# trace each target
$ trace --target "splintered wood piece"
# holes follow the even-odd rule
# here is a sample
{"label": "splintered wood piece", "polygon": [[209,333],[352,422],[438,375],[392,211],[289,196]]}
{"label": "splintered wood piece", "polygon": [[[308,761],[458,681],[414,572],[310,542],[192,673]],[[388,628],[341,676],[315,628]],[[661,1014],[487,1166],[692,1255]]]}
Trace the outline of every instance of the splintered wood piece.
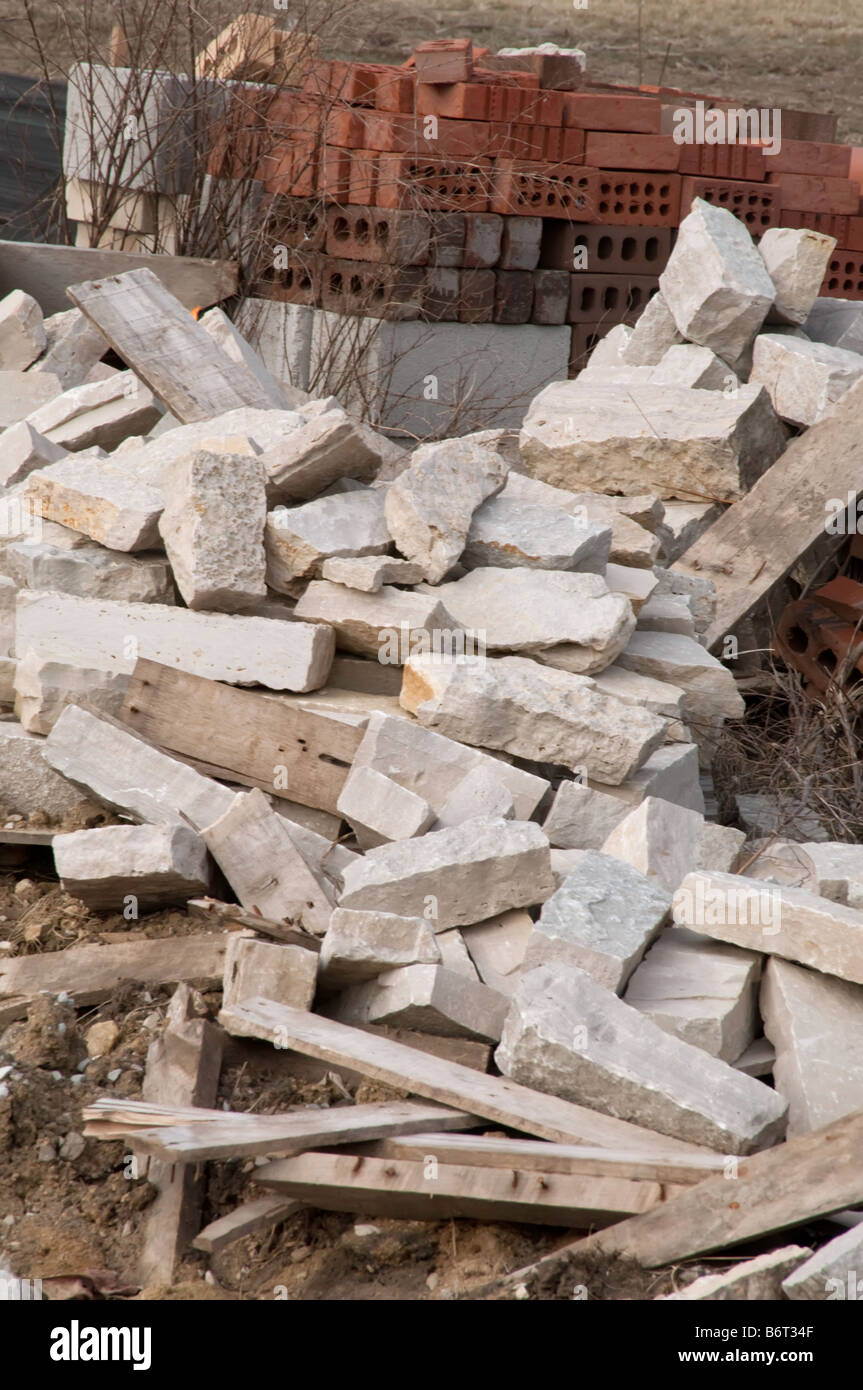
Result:
{"label": "splintered wood piece", "polygon": [[272,1227],[302,1209],[303,1204],[295,1199],[272,1196],[266,1196],[244,1203],[233,1211],[211,1223],[201,1230],[193,1242],[193,1248],[209,1254],[214,1254],[246,1236]]}

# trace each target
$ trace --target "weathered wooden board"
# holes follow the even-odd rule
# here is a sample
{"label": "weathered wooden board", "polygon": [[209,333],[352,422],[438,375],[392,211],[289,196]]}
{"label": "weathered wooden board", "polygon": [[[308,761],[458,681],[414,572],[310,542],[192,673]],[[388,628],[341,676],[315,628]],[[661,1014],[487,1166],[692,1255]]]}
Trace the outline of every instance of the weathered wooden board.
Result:
{"label": "weathered wooden board", "polygon": [[182,424],[202,421],[226,411],[245,407],[272,408],[272,399],[249,368],[231,359],[148,267],[69,286],[67,297],[97,326],[114,349],[162,403]]}
{"label": "weathered wooden board", "polygon": [[612,1223],[636,1213],[649,1211],[663,1201],[663,1189],[659,1183],[532,1172],[505,1171],[501,1169],[312,1152],[276,1161],[256,1169],[254,1181],[321,1209],[405,1218],[435,1220],[460,1217],[584,1228]]}
{"label": "weathered wooden board", "polygon": [[150,255],[37,243],[0,240],[0,298],[18,288],[36,298],[46,316],[70,309],[66,292],[69,286],[142,268],[150,269],[186,309],[209,307],[233,296],[237,290],[237,267],[236,262],[164,255]]}
{"label": "weathered wooden board", "polygon": [[193,1242],[193,1248],[213,1255],[246,1236],[271,1227],[288,1218],[303,1207],[302,1203],[294,1199],[277,1196],[266,1196],[244,1203],[233,1211],[211,1223],[201,1230]]}
{"label": "weathered wooden board", "polygon": [[187,900],[186,909],[190,916],[226,926],[232,925],[252,929],[286,944],[297,945],[320,954],[322,939],[300,929],[275,922],[247,911],[238,905],[226,903],[210,898]]}
{"label": "weathered wooden board", "polygon": [[849,497],[863,492],[863,383],[858,383],[831,410],[830,415],[797,437],[744,497],[735,503],[675,562],[675,567],[712,580],[717,590],[717,610],[706,635],[711,649],[743,619],[816,541],[825,537],[831,498],[846,505]]}
{"label": "weathered wooden board", "polygon": [[703,1155],[707,1150],[648,1131],[638,1126],[535,1091],[504,1078],[493,1077],[335,1021],[257,997],[221,1011],[220,1020],[230,1034],[267,1040],[338,1066],[343,1064],[379,1081],[480,1116],[506,1126],[559,1143],[579,1142],[610,1148],[629,1149],[641,1154]]}
{"label": "weathered wooden board", "polygon": [[303,709],[294,697],[264,694],[226,685],[142,659],[137,662],[125,698],[122,719],[131,729],[168,751],[193,759],[205,760],[217,776],[258,787],[274,795],[333,813],[363,733],[361,728]]}

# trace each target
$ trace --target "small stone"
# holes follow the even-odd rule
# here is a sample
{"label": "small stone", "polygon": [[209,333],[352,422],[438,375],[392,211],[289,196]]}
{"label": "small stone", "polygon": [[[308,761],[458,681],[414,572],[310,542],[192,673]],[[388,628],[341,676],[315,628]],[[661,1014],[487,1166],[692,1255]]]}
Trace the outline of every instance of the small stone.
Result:
{"label": "small stone", "polygon": [[95,1058],[103,1056],[112,1051],[120,1037],[120,1028],[112,1019],[92,1024],[85,1034],[85,1041],[89,1058]]}

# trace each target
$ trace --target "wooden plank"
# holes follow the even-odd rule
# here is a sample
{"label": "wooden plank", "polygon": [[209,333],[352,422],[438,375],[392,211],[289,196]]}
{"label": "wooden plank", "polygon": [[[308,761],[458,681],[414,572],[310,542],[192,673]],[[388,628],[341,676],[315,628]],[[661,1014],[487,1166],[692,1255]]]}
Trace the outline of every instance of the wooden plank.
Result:
{"label": "wooden plank", "polygon": [[[143,1099],[166,1105],[212,1106],[217,1096],[222,1053],[222,1031],[203,1018],[193,1017],[192,995],[187,985],[179,984],[172,998],[164,1032],[154,1040],[148,1051],[143,1086]],[[175,1264],[199,1231],[203,1186],[194,1165],[167,1163],[158,1160],[149,1162],[147,1178],[158,1194],[147,1210],[140,1261],[140,1276],[144,1284],[171,1283]]]}
{"label": "wooden plank", "polygon": [[311,1148],[384,1137],[389,1134],[414,1133],[435,1125],[460,1129],[477,1126],[476,1116],[426,1103],[401,1101],[326,1108],[308,1106],[280,1114],[264,1115],[214,1111],[206,1113],[199,1119],[186,1114],[173,1117],[157,1106],[150,1118],[139,1108],[126,1119],[109,1102],[85,1107],[86,1136],[100,1139],[124,1138],[134,1142],[135,1149],[169,1162],[190,1163],[263,1154],[299,1154]]}
{"label": "wooden plank", "polygon": [[252,929],[286,944],[297,945],[320,954],[321,939],[297,927],[287,926],[247,911],[238,905],[226,903],[210,898],[187,900],[186,909],[189,915],[206,921]]}
{"label": "wooden plank", "polygon": [[311,1013],[256,997],[221,1011],[220,1022],[233,1035],[263,1039],[339,1066],[346,1065],[371,1078],[554,1142],[577,1142],[663,1156],[672,1152],[684,1156],[709,1152],[697,1146],[656,1134],[630,1123],[524,1087],[505,1078],[496,1078]]}
{"label": "wooden plank", "polygon": [[[187,757],[205,759],[224,778],[259,787],[277,796],[333,813],[363,734],[362,729],[305,709],[295,697],[264,694],[222,684],[140,658],[132,674],[121,717],[128,726],[165,750]],[[284,767],[284,776],[276,776],[276,767]]]}
{"label": "wooden plank", "polygon": [[677,1185],[692,1185],[723,1171],[725,1160],[721,1155],[685,1158],[672,1154],[664,1159],[630,1152],[500,1137],[436,1133],[382,1139],[359,1146],[354,1151],[373,1156],[415,1160],[421,1156],[432,1155],[440,1162],[574,1175],[621,1178]]}
{"label": "wooden plank", "polygon": [[648,1212],[662,1202],[663,1190],[659,1183],[529,1172],[525,1173],[488,1168],[404,1161],[308,1151],[297,1157],[275,1161],[255,1170],[254,1181],[322,1209],[402,1218],[436,1220],[460,1217],[584,1228],[612,1223],[636,1213]]}
{"label": "wooden plank", "polygon": [[25,829],[21,830],[7,829],[0,827],[0,844],[4,844],[20,846],[47,846],[52,844],[56,832],[48,830],[31,830]]}
{"label": "wooden plank", "polygon": [[67,288],[72,285],[143,268],[150,269],[186,309],[209,307],[233,296],[237,290],[237,262],[165,255],[150,255],[28,242],[0,240],[0,298],[18,288],[37,299],[45,316],[68,310]]}
{"label": "wooden plank", "polygon": [[66,295],[103,334],[112,347],[181,424],[202,421],[229,410],[245,407],[273,408],[270,395],[248,368],[232,360],[149,268],[144,268],[70,286]]}
{"label": "wooden plank", "polygon": [[733,504],[675,563],[675,568],[713,580],[717,593],[716,615],[707,632],[708,645],[713,649],[746,616],[812,545],[825,538],[829,499],[841,500],[843,506],[863,490],[863,388],[859,384],[844,395],[828,416],[797,437],[744,497]]}
{"label": "wooden plank", "polygon": [[304,1204],[294,1199],[277,1196],[266,1196],[244,1203],[233,1211],[211,1223],[200,1231],[192,1244],[194,1248],[209,1254],[215,1254],[244,1237],[274,1226],[302,1209]]}
{"label": "wooden plank", "polygon": [[535,1274],[571,1257],[578,1261],[584,1257],[622,1255],[647,1267],[657,1267],[729,1247],[802,1224],[863,1201],[863,1110],[822,1128],[745,1159],[735,1160],[736,1168],[727,1176],[712,1178],[675,1197],[660,1210],[623,1222],[609,1231],[565,1247],[538,1262],[507,1277],[505,1287],[530,1282]]}
{"label": "wooden plank", "polygon": [[271,72],[276,60],[276,42],[275,17],[246,12],[234,20],[198,54],[195,60],[195,76],[200,79],[205,77],[222,79],[239,78],[264,78]]}

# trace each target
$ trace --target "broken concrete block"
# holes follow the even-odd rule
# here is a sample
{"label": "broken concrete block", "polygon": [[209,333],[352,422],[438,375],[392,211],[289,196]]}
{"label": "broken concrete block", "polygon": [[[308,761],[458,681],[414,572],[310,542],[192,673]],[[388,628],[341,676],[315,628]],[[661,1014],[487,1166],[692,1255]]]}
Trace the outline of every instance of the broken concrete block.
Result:
{"label": "broken concrete block", "polygon": [[592,676],[598,690],[626,704],[641,707],[658,716],[670,720],[667,736],[687,743],[691,738],[684,724],[683,700],[684,692],[677,686],[623,669],[615,663]]}
{"label": "broken concrete block", "polygon": [[863,375],[863,355],[842,349],[772,333],[762,333],[755,340],[750,381],[760,383],[767,390],[777,414],[792,424],[807,427],[817,422]]}
{"label": "broken concrete block", "polygon": [[693,869],[730,873],[734,870],[742,848],[746,840],[745,832],[738,830],[733,827],[721,825],[705,820],[701,826]]}
{"label": "broken concrete block", "polygon": [[298,579],[320,577],[322,564],[331,557],[383,556],[391,545],[384,515],[384,494],[373,489],[364,489],[323,497],[295,508],[280,507],[268,513],[266,521],[267,584],[280,592],[290,592],[290,586]]}
{"label": "broken concrete block", "polygon": [[162,416],[162,410],[152,393],[131,371],[114,373],[111,377],[69,388],[26,417],[33,428],[53,442],[71,451],[82,451],[98,445],[109,451],[130,436],[146,435]]}
{"label": "broken concrete block", "polygon": [[461,931],[457,928],[451,928],[445,931],[438,933],[435,939],[440,951],[441,963],[445,969],[455,972],[475,982],[479,982],[479,975],[470,957]]}
{"label": "broken concrete block", "polygon": [[624,998],[626,1003],[648,1016],[659,1027],[684,1041],[730,1063],[735,1063],[755,1038],[758,1020],[758,989],[761,972],[760,954],[708,941],[679,926],[664,931],[631,976]]}
{"label": "broken concrete block", "polygon": [[441,650],[449,650],[461,625],[449,612],[437,595],[385,586],[375,593],[361,593],[321,579],[310,583],[294,609],[295,617],[317,625],[327,624],[335,633],[338,644],[344,650],[374,657],[384,664],[401,665],[418,645],[421,651],[433,649],[436,642],[443,644]]}
{"label": "broken concrete block", "polygon": [[624,596],[630,602],[634,614],[638,615],[655,591],[658,582],[652,569],[621,566],[611,562],[605,569],[605,580],[611,592]]}
{"label": "broken concrete block", "polygon": [[664,503],[664,517],[657,529],[657,535],[661,541],[663,554],[670,564],[686,551],[721,514],[724,508],[718,503],[669,502]]}
{"label": "broken concrete block", "polygon": [[31,370],[36,373],[49,373],[56,377],[63,391],[84,384],[92,370],[109,349],[109,344],[102,334],[78,308],[55,314],[44,320],[46,347],[44,354]]}
{"label": "broken concrete block", "polygon": [[646,797],[654,797],[702,814],[704,810],[704,797],[700,779],[698,749],[694,744],[669,743],[657,748],[637,771],[619,785],[608,785],[597,780],[592,783],[597,790],[626,803],[630,807],[640,805]]}
{"label": "broken concrete block", "polygon": [[552,848],[550,852],[551,856],[552,871],[555,882],[555,891],[559,890],[563,885],[568,877],[577,869],[587,851],[580,849],[562,849]]}
{"label": "broken concrete block", "polygon": [[320,977],[327,988],[338,989],[375,978],[385,971],[413,964],[438,964],[442,961],[440,947],[428,921],[418,917],[404,917],[381,911],[359,911],[337,908],[332,914],[327,932],[322,941],[319,963]]}
{"label": "broken concrete block", "polygon": [[617,324],[608,331],[595,345],[591,352],[588,366],[614,366],[619,364],[628,345],[631,341],[634,330],[626,324]]}
{"label": "broken concrete block", "polygon": [[488,920],[462,928],[461,932],[467,951],[481,981],[501,994],[512,995],[533,929],[533,922],[528,912],[518,909],[504,912]]}
{"label": "broken concrete block", "polygon": [[212,881],[206,848],[198,835],[187,826],[124,825],[103,827],[55,836],[52,845],[56,869],[63,889],[95,910],[106,911],[134,908],[155,908],[173,904],[184,904],[189,899],[209,892]]}
{"label": "broken concrete block", "polygon": [[260,356],[238,330],[222,309],[217,306],[210,309],[197,320],[211,337],[235,363],[248,369],[263,390],[274,408],[283,409],[300,406],[306,394],[289,388],[285,391],[268,370]]}
{"label": "broken concrete block", "polygon": [[806,1261],[811,1252],[808,1247],[792,1245],[744,1261],[718,1273],[701,1276],[678,1292],[663,1296],[660,1301],[777,1301],[782,1299],[783,1282]]}
{"label": "broken concrete block", "polygon": [[565,511],[584,524],[597,524],[610,526],[612,533],[609,560],[620,565],[649,568],[655,563],[659,553],[659,541],[644,527],[623,512],[618,505],[627,499],[609,497],[596,493],[575,493],[563,487],[556,487],[513,470],[508,474],[505,486],[500,495],[502,500],[513,501],[528,505],[543,506]]}
{"label": "broken concrete block", "polygon": [[165,508],[158,525],[178,587],[188,609],[239,612],[266,597],[264,535],[266,516],[265,473],[257,457],[218,453],[202,448],[167,465],[164,472]]}
{"label": "broken concrete block", "polygon": [[239,684],[261,684],[277,690],[310,691],[325,685],[334,652],[334,633],[325,625],[214,613],[197,613],[186,609],[157,604],[133,604],[73,597],[55,593],[24,590],[19,594],[16,621],[16,652],[23,655],[30,647],[39,655],[65,663],[130,674],[140,656],[212,679]]}
{"label": "broken concrete block", "polygon": [[860,1286],[863,1281],[863,1225],[856,1224],[823,1246],[785,1278],[781,1287],[786,1298],[794,1301],[841,1300],[860,1301]]}
{"label": "broken concrete block", "polygon": [[515,819],[515,805],[513,795],[500,776],[485,766],[479,766],[469,770],[444,802],[433,828],[443,829],[458,825],[476,817]]}
{"label": "broken concrete block", "polygon": [[474,570],[457,581],[440,585],[434,591],[459,625],[468,631],[484,633],[484,647],[491,651],[530,651],[566,644],[577,649],[569,655],[580,671],[589,674],[610,664],[627,643],[635,625],[630,603],[623,596],[611,594],[605,580],[599,574],[488,567]]}
{"label": "broken concrete block", "polygon": [[351,770],[338,798],[337,809],[353,829],[361,848],[368,849],[393,841],[406,840],[422,834],[437,819],[434,810],[423,798],[369,767],[358,767]]}
{"label": "broken concrete block", "polygon": [[791,960],[856,984],[863,984],[863,913],[796,888],[780,886],[735,874],[697,872],[687,875],[674,896],[674,917],[676,924],[687,926],[700,934]]}
{"label": "broken concrete block", "polygon": [[32,369],[27,371],[13,370],[0,371],[0,429],[5,429],[22,420],[27,419],[36,411],[61,394],[62,388],[56,376],[49,373],[36,373]]}
{"label": "broken concrete block", "polygon": [[316,988],[318,964],[318,955],[305,947],[271,943],[255,939],[242,933],[232,932],[227,938],[223,979],[223,1007],[229,1008],[249,998],[262,997],[277,1003],[304,1010],[311,1010]]}
{"label": "broken concrete block", "polygon": [[23,370],[36,360],[45,347],[46,341],[41,308],[34,298],[20,290],[14,290],[0,301],[0,369],[11,370]]}
{"label": "broken concrete block", "polygon": [[798,847],[811,861],[817,886],[815,891],[822,896],[857,909],[863,908],[863,846],[839,842],[806,842]]}
{"label": "broken concrete block", "polygon": [[675,246],[660,278],[660,290],[680,332],[687,340],[710,348],[733,367],[743,357],[776,298],[776,290],[746,226],[727,209],[714,206],[697,197],[688,215],[682,221]]}
{"label": "broken concrete block", "polygon": [[611,830],[602,852],[633,866],[654,883],[672,894],[690,871],[696,855],[703,819],[698,813],[657,797],[648,796]]}
{"label": "broken concrete block", "polygon": [[748,1153],[773,1144],[783,1136],[786,1104],[768,1086],[666,1033],[580,969],[559,962],[553,967],[541,966],[524,974],[515,992],[495,1060],[502,1073],[517,1082],[674,1137],[729,1153]]}
{"label": "broken concrete block", "polygon": [[685,343],[684,335],[680,332],[669,307],[660,290],[655,293],[642,311],[626,344],[619,353],[620,364],[632,366],[651,366],[659,364],[670,347]]}
{"label": "broken concrete block", "polygon": [[26,815],[41,810],[53,818],[59,818],[86,799],[85,795],[57,769],[45,762],[42,755],[46,745],[44,740],[26,732],[18,722],[0,720],[0,802],[9,812]]}
{"label": "broken concrete block", "polygon": [[693,638],[676,633],[635,631],[618,659],[618,665],[625,669],[676,685],[684,691],[684,710],[688,722],[695,726],[702,724],[710,726],[715,720],[741,718],[745,711],[745,704],[737,689],[733,674]]}
{"label": "broken concrete block", "polygon": [[714,584],[709,578],[687,574],[672,567],[666,568],[657,568],[653,570],[657,580],[656,594],[681,594],[686,596],[691,605],[697,633],[704,633],[713,620],[716,604],[716,593]]}
{"label": "broken concrete block", "polygon": [[677,633],[684,636],[695,637],[694,619],[689,604],[683,595],[652,595],[637,613],[637,625],[639,630]]}
{"label": "broken concrete block", "polygon": [[732,390],[741,383],[725,361],[709,348],[687,343],[679,343],[670,347],[652,372],[651,380],[658,385],[667,385],[706,390]]}
{"label": "broken concrete block", "polygon": [[43,468],[66,456],[66,450],[39,434],[26,420],[21,420],[4,431],[0,440],[0,486],[9,487],[21,482],[35,470]]}
{"label": "broken concrete block", "polygon": [[46,740],[33,740],[47,765],[114,810],[133,815],[145,822],[172,827],[186,825],[185,815],[197,830],[219,818],[232,803],[234,794],[219,783],[136,737],[131,731],[71,704],[63,710]]}
{"label": "broken concrete block", "polygon": [[441,661],[433,657],[414,657],[407,662],[400,701],[423,724],[461,742],[494,748],[538,762],[557,763],[607,783],[620,783],[633,773],[662,741],[666,723],[645,711],[619,705],[614,699],[600,694],[589,678],[550,668],[520,657],[489,658],[484,661]]}
{"label": "broken concrete block", "polygon": [[578,521],[568,513],[547,507],[522,504],[500,496],[488,499],[474,513],[461,562],[469,569],[480,567],[513,568],[521,567],[552,570],[577,570],[603,574],[608,560],[611,542],[611,528],[602,524]]}
{"label": "broken concrete block", "polygon": [[763,233],[757,247],[775,288],[776,296],[767,321],[794,325],[803,325],[811,313],[837,244],[836,239],[807,228],[773,227]]}
{"label": "broken concrete block", "polygon": [[152,549],[161,546],[158,524],[164,502],[162,491],[139,477],[121,460],[80,458],[72,456],[32,472],[27,479],[26,492],[39,505],[43,516],[80,532],[112,550],[131,551]]}
{"label": "broken concrete block", "polygon": [[29,650],[15,663],[14,682],[15,713],[23,728],[33,734],[48,735],[67,705],[86,699],[89,706],[119,718],[128,685],[128,676],[50,661]]}
{"label": "broken concrete block", "polygon": [[369,717],[364,735],[355,755],[353,767],[369,766],[423,797],[439,814],[466,774],[477,768],[485,768],[490,776],[501,780],[512,796],[517,820],[528,821],[549,788],[547,781],[500,758],[465,746],[405,719],[374,711]]}
{"label": "broken concrete block", "polygon": [[424,576],[423,567],[400,558],[383,555],[372,555],[361,557],[340,557],[325,559],[321,566],[321,577],[326,580],[365,592],[377,592],[385,585],[403,585],[410,586],[420,583]]}
{"label": "broken concrete block", "polygon": [[75,596],[135,603],[174,604],[174,586],[170,565],[161,554],[133,554],[110,551],[94,544],[86,544],[74,549],[62,549],[46,543],[16,542],[6,547],[2,562],[7,572],[17,585],[36,590],[52,590]]}
{"label": "broken concrete block", "polygon": [[775,1047],[774,1079],[777,1091],[789,1102],[789,1137],[813,1131],[863,1107],[863,988],[774,957],[766,963],[760,1003],[765,1033]]}
{"label": "broken concrete block", "polygon": [[775,1062],[775,1050],[769,1040],[762,1036],[751,1043],[742,1055],[735,1060],[734,1066],[749,1075],[757,1077],[771,1076]]}
{"label": "broken concrete block", "polygon": [[464,440],[452,439],[444,442],[421,445],[412,455],[409,465],[392,483],[386,493],[386,519],[389,532],[399,551],[405,558],[422,565],[428,582],[438,583],[459,558],[465,546],[473,514],[484,500],[500,491],[504,484],[508,469],[501,457],[490,449]]}
{"label": "broken concrete block", "polygon": [[665,498],[702,501],[706,498],[736,499],[744,495],[784,450],[787,433],[761,385],[745,384],[732,394],[652,383],[621,391],[617,386],[577,379],[548,386],[531,403],[520,436],[520,449],[531,474],[547,483],[600,491],[612,477],[617,488],[628,494],[643,493],[646,487]]}
{"label": "broken concrete block", "polygon": [[628,813],[627,804],[614,797],[589,787],[585,781],[577,779],[562,781],[542,828],[554,848],[598,851],[603,846],[612,830]]}
{"label": "broken concrete block", "polygon": [[631,974],[668,919],[672,895],[637,871],[602,853],[587,851],[560,888],[545,903],[527,947],[524,965],[526,971],[544,964],[554,969],[559,961],[583,969],[607,989],[621,994]]}
{"label": "broken concrete block", "polygon": [[818,297],[814,302],[810,313],[803,326],[806,334],[810,340],[863,354],[863,308],[858,301],[830,297]]}
{"label": "broken concrete block", "polygon": [[510,1000],[485,986],[441,965],[411,965],[385,972],[372,982],[353,986],[344,991],[331,1009],[331,1015],[347,1024],[373,1023],[413,1029],[440,1036],[473,1038],[493,1043],[499,1039]]}
{"label": "broken concrete block", "polygon": [[481,921],[501,911],[544,901],[553,892],[548,841],[536,824],[479,818],[454,828],[430,832],[416,840],[393,843],[374,849],[346,869],[340,906],[361,909],[380,909],[404,916],[426,916],[436,932]]}
{"label": "broken concrete block", "polygon": [[287,921],[319,936],[326,932],[334,904],[325,878],[312,867],[303,853],[299,836],[295,841],[290,821],[272,810],[265,794],[256,788],[234,796],[229,807],[217,820],[201,829],[201,835],[244,908],[277,921]]}
{"label": "broken concrete block", "polygon": [[332,408],[300,425],[285,436],[262,448],[261,459],[267,474],[267,497],[270,505],[306,500],[314,497],[339,478],[349,477],[368,482],[373,479],[382,461],[380,450],[372,446],[359,425],[340,408]]}

